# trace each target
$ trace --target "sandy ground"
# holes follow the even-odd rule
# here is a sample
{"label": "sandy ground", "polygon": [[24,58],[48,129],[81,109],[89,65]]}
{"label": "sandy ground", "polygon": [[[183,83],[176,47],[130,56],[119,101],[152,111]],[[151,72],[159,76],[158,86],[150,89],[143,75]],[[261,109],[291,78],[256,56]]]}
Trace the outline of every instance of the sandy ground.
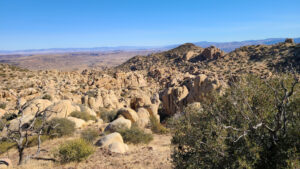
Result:
{"label": "sandy ground", "polygon": [[[14,166],[10,168],[31,169],[46,169],[50,168],[65,169],[77,169],[81,168],[92,169],[167,169],[171,168],[171,157],[170,159],[171,148],[170,144],[171,136],[169,135],[154,135],[154,140],[150,144],[146,145],[129,145],[129,151],[123,154],[112,153],[105,149],[97,147],[96,152],[92,155],[86,160],[78,164],[74,163],[70,163],[65,165],[62,165],[51,162],[32,160],[21,166],[17,166],[16,164],[18,160],[17,151],[15,150],[11,150],[7,153],[0,156],[0,158],[9,156]],[[63,138],[49,141],[44,143],[42,147],[49,151],[48,152],[54,151],[57,146],[61,143],[72,138]],[[37,147],[33,147],[28,149],[26,153],[34,153]]]}

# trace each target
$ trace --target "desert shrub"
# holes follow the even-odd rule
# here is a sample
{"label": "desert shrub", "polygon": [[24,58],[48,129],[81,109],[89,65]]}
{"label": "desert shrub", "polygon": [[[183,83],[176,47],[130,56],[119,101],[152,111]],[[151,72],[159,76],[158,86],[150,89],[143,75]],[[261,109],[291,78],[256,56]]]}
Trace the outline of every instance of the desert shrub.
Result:
{"label": "desert shrub", "polygon": [[136,125],[134,125],[129,129],[124,129],[116,131],[119,132],[122,136],[125,143],[140,144],[147,144],[151,141],[153,140],[153,135],[149,133],[146,133]]}
{"label": "desert shrub", "polygon": [[42,127],[43,121],[43,117],[41,116],[36,118],[34,123],[33,126],[34,129],[37,130]]}
{"label": "desert shrub", "polygon": [[294,85],[296,81],[287,75],[282,75],[281,78],[272,78],[265,81],[253,76],[241,77],[240,81],[233,81],[230,88],[221,96],[215,95],[215,97],[202,102],[203,109],[190,109],[184,110],[185,114],[179,118],[175,130],[172,140],[172,144],[175,145],[172,157],[175,168],[275,168],[294,168],[299,165],[300,139],[299,126],[300,128],[300,100],[299,85]]}
{"label": "desert shrub", "polygon": [[48,94],[46,94],[41,98],[44,99],[51,101],[52,100],[52,96]]}
{"label": "desert shrub", "polygon": [[[34,136],[29,137],[28,141],[28,145],[26,146],[31,147],[38,145],[38,136],[36,135]],[[41,138],[41,142],[43,142],[50,139],[50,136],[46,135],[41,135],[40,140]],[[24,141],[25,143],[25,140]]]}
{"label": "desert shrub", "polygon": [[0,103],[0,107],[1,109],[5,109],[6,107],[6,103]]}
{"label": "desert shrub", "polygon": [[75,111],[71,113],[70,116],[77,118],[83,119],[83,120],[87,121],[92,120],[96,121],[98,119],[96,117],[85,112]]}
{"label": "desert shrub", "polygon": [[75,162],[79,162],[88,158],[88,156],[89,156],[94,153],[94,147],[89,143],[82,139],[75,139],[77,140],[72,140],[67,142],[63,144],[59,147],[57,155],[59,158],[61,163]]}
{"label": "desert shrub", "polygon": [[103,121],[108,123],[114,120],[115,120],[115,119],[117,115],[117,111],[116,110],[110,111],[104,108],[99,108],[99,111],[100,117]]}
{"label": "desert shrub", "polygon": [[88,128],[84,130],[81,132],[81,138],[89,142],[93,142],[99,135],[99,133],[96,129]]}
{"label": "desert shrub", "polygon": [[4,73],[0,73],[1,78],[2,77],[6,77],[6,74]]}
{"label": "desert shrub", "polygon": [[151,131],[157,134],[164,134],[168,133],[168,129],[166,128],[160,123],[158,119],[153,116],[152,117],[151,115],[150,120]]}
{"label": "desert shrub", "polygon": [[16,145],[16,143],[14,142],[2,140],[0,140],[0,154],[2,154],[6,152],[10,149],[15,147]]}
{"label": "desert shrub", "polygon": [[53,118],[53,119],[47,122],[47,127],[48,125],[47,132],[47,133],[51,138],[56,137],[60,137],[64,136],[71,135],[74,133],[75,129],[75,123],[65,118]]}

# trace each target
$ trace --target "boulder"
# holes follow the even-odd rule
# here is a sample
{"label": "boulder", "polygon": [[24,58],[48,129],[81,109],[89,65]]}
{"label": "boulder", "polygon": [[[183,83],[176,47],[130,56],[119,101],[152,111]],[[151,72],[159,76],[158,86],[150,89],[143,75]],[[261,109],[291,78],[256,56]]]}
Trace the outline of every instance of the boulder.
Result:
{"label": "boulder", "polygon": [[118,142],[114,142],[108,146],[109,151],[116,153],[121,153],[121,154],[125,153],[129,149],[127,145],[123,143]]}
{"label": "boulder", "polygon": [[27,102],[26,99],[22,98],[21,98],[17,101],[19,106],[22,106]]}
{"label": "boulder", "polygon": [[211,46],[209,47],[204,49],[204,51],[199,55],[189,60],[192,62],[195,62],[207,60],[214,60],[224,56],[226,54],[220,49],[215,47],[215,46]]}
{"label": "boulder", "polygon": [[219,89],[221,86],[221,85],[217,78],[209,77],[203,74],[197,76],[187,85],[188,87],[190,92],[187,98],[187,103],[200,102],[204,100],[206,98],[210,96],[211,92],[219,90]]}
{"label": "boulder", "polygon": [[53,104],[47,108],[51,113],[51,117],[50,118],[56,117],[63,118],[67,117],[74,111],[81,111],[80,107],[77,105],[68,100],[62,100]]}
{"label": "boulder", "polygon": [[165,109],[167,115],[171,115],[176,113],[182,109],[184,104],[184,100],[187,96],[189,93],[189,92],[186,86],[181,86],[183,87],[171,87],[164,90],[162,94],[162,102]]}
{"label": "boulder", "polygon": [[[166,116],[167,115],[171,115],[176,113],[182,111],[185,106],[192,103],[197,102],[201,102],[210,97],[212,92],[216,92],[221,93],[224,85],[222,85],[216,77],[208,77],[203,74],[201,74],[195,77],[189,77],[183,82],[184,86],[174,87],[170,87],[164,90],[161,95],[162,97],[162,101]],[[153,113],[151,108],[146,109],[151,113]]]}
{"label": "boulder", "polygon": [[104,148],[108,148],[109,151],[116,153],[126,153],[124,152],[128,151],[128,146],[125,144],[124,144],[122,136],[119,133],[115,132],[105,136],[98,141],[97,140],[96,145]]}
{"label": "boulder", "polygon": [[86,125],[86,122],[82,119],[77,118],[73,117],[67,117],[67,119],[75,123],[75,128],[81,128]]}
{"label": "boulder", "polygon": [[191,59],[191,58],[197,54],[197,53],[194,52],[194,51],[190,51],[188,52],[184,55],[183,60],[187,61]]}
{"label": "boulder", "polygon": [[[19,117],[10,121],[9,126],[8,126],[4,128],[3,129],[0,135],[3,137],[6,137],[7,135],[7,131],[10,130],[14,131],[18,130],[19,126],[21,126],[21,128],[25,128],[29,126],[31,121],[33,120],[34,116],[30,114],[26,114],[28,115],[23,115],[23,117]],[[20,122],[21,120],[21,124]]]}
{"label": "boulder", "polygon": [[80,105],[79,108],[80,106],[80,111],[83,112],[87,113],[88,114],[93,116],[97,116],[96,112],[88,107],[86,106]]}
{"label": "boulder", "polygon": [[135,97],[131,99],[130,103],[130,107],[135,110],[136,110],[141,107],[148,106],[146,105],[150,105],[152,104],[150,98],[149,96],[148,98],[148,96],[144,94],[145,95],[139,96],[135,96]]}
{"label": "boulder", "polygon": [[105,129],[105,131],[110,131],[112,132],[116,131],[120,129],[130,129],[131,127],[131,121],[127,119],[126,119],[123,117],[119,117],[119,118],[115,120],[110,123],[109,124]]}
{"label": "boulder", "polygon": [[103,90],[99,91],[99,96],[97,97],[100,97],[101,95],[103,102],[103,106],[101,105],[99,105],[99,107],[103,107],[111,109],[119,108],[119,103],[118,99],[115,94],[112,90],[107,90],[101,89]]}
{"label": "boulder", "polygon": [[150,115],[148,111],[144,108],[139,108],[137,112],[138,117],[139,117],[136,123],[137,123],[138,127],[143,128],[145,128],[149,123],[150,119]]}
{"label": "boulder", "polygon": [[29,104],[28,107],[25,108],[23,112],[25,114],[23,115],[30,114],[35,115],[38,111],[42,111],[46,109],[46,108],[52,104],[52,102],[48,100],[42,99],[38,99],[34,100],[29,103],[27,104]]}
{"label": "boulder", "polygon": [[115,142],[123,143],[123,139],[121,135],[122,134],[120,134],[116,132],[109,134],[105,136],[96,142],[96,145],[102,147],[107,147],[111,144]]}
{"label": "boulder", "polygon": [[128,119],[133,123],[137,121],[138,120],[138,116],[137,114],[133,109],[129,108],[123,108],[119,110],[118,109],[117,115],[120,115],[127,119]]}

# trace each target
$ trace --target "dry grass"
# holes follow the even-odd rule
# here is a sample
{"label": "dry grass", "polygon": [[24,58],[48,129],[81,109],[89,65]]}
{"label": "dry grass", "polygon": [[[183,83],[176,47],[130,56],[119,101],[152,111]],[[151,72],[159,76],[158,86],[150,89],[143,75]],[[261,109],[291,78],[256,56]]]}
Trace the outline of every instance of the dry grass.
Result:
{"label": "dry grass", "polygon": [[[13,163],[15,167],[13,168],[22,169],[67,169],[72,168],[101,169],[121,169],[125,168],[129,169],[151,169],[171,169],[171,159],[170,155],[171,153],[171,149],[170,145],[171,135],[154,135],[154,140],[148,145],[129,145],[129,151],[124,154],[119,154],[108,152],[108,150],[100,148],[96,148],[96,152],[86,160],[82,162],[78,163],[71,163],[63,165],[57,163],[41,161],[34,160],[30,160],[28,163],[21,166],[16,165],[18,160],[17,153],[15,149],[9,151],[9,156]],[[43,143],[43,147],[50,152],[54,151],[58,146],[68,140],[74,139],[74,137],[70,138],[61,138],[48,141]],[[26,153],[33,153],[36,151],[36,147],[32,147],[27,150]],[[41,156],[46,156],[46,153],[42,152]],[[4,153],[1,157],[8,157]]]}

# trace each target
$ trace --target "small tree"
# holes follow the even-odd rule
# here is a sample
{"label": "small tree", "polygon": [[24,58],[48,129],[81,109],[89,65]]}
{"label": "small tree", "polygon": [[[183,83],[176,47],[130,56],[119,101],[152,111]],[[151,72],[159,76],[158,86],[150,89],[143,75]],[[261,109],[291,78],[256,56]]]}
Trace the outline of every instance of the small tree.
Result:
{"label": "small tree", "polygon": [[[10,141],[15,142],[18,150],[19,156],[19,160],[18,164],[20,165],[24,163],[25,159],[24,158],[24,150],[28,147],[30,142],[30,138],[34,137],[34,135],[38,142],[37,149],[37,150],[34,156],[28,156],[27,159],[32,158],[36,158],[39,154],[41,150],[41,136],[45,134],[45,129],[48,128],[48,123],[47,125],[46,121],[50,115],[51,111],[46,110],[42,110],[40,105],[38,104],[34,105],[39,109],[34,113],[34,115],[28,119],[28,118],[29,117],[24,115],[24,110],[33,103],[34,100],[31,100],[24,104],[25,105],[20,106],[20,104],[17,104],[16,109],[18,110],[18,114],[16,118],[14,119],[15,121],[15,126],[13,127],[10,126],[11,121],[7,121],[4,128],[2,133],[5,133],[1,136],[1,140],[6,140]],[[38,121],[39,121],[39,125],[36,125]],[[54,128],[58,126],[50,126]]]}
{"label": "small tree", "polygon": [[232,83],[230,87],[223,96],[219,96],[202,103],[203,109],[199,110],[195,109],[186,109],[185,113],[178,122],[172,143],[176,145],[172,156],[174,164],[176,168],[290,168],[295,168],[299,165],[300,139],[299,129],[300,127],[300,97],[298,81],[296,75],[292,77],[289,75],[280,75],[282,76],[266,80],[251,76],[243,77],[239,80]]}

